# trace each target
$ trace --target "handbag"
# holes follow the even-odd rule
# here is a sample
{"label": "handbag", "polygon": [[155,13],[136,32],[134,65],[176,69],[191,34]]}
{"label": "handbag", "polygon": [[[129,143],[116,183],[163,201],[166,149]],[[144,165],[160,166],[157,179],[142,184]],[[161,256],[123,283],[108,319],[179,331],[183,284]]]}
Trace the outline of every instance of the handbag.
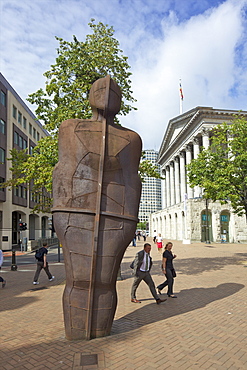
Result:
{"label": "handbag", "polygon": [[172,269],[171,270],[173,278],[177,277],[176,276],[176,272],[174,268]]}

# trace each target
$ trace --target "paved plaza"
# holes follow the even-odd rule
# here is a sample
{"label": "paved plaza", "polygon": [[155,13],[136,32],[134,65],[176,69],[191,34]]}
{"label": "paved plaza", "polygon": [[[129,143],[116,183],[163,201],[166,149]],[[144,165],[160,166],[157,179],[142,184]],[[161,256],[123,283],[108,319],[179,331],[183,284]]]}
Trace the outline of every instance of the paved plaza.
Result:
{"label": "paved plaza", "polygon": [[[76,370],[99,369],[119,370],[124,369],[169,369],[173,370],[196,369],[216,369],[247,370],[247,244],[213,244],[195,243],[187,245],[174,241],[173,252],[178,256],[174,263],[177,273],[174,292],[179,297],[175,299],[168,298],[166,302],[157,305],[145,283],[141,283],[137,291],[137,298],[143,302],[138,304],[130,303],[130,292],[133,279],[130,265],[136,252],[142,248],[144,241],[139,241],[136,247],[128,246],[121,267],[122,280],[117,282],[118,304],[111,336],[87,341],[67,341],[64,334],[62,306],[62,298],[65,277],[63,263],[50,263],[50,271],[56,278],[50,283],[43,270],[41,273],[38,287],[31,284],[37,264],[19,265],[17,271],[11,271],[9,267],[3,266],[0,273],[7,281],[6,288],[0,290],[1,305],[0,314],[1,341],[0,356],[0,369],[72,369]],[[151,253],[154,262],[152,273],[156,286],[164,280],[160,267],[161,263],[161,255],[153,243]],[[162,297],[166,297],[165,288]]]}

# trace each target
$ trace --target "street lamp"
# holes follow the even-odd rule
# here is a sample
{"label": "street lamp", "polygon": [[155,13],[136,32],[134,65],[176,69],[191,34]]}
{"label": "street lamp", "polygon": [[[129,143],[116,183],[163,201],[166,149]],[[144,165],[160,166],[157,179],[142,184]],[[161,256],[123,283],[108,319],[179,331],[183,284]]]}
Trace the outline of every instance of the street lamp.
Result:
{"label": "street lamp", "polygon": [[206,206],[206,243],[209,244],[210,244],[209,228],[208,215],[209,215],[208,210],[208,203],[209,199],[207,198],[205,198]]}

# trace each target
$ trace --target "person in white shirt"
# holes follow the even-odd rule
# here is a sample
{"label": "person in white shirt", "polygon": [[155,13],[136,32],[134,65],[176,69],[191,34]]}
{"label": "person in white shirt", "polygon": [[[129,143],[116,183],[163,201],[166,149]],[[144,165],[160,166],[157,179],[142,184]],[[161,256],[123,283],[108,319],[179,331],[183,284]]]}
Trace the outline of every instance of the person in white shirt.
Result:
{"label": "person in white shirt", "polygon": [[163,244],[163,238],[162,238],[160,233],[159,232],[157,239],[156,238],[157,247],[159,252],[162,252]]}
{"label": "person in white shirt", "polygon": [[151,247],[150,243],[145,243],[144,245],[144,249],[140,251],[136,254],[135,259],[133,262],[134,278],[134,280],[131,291],[131,302],[136,303],[141,303],[141,301],[136,299],[136,291],[139,285],[142,280],[148,285],[151,293],[156,301],[157,304],[159,304],[167,300],[165,299],[160,299],[157,293],[156,292],[154,283],[152,278],[150,274],[150,270],[152,266],[152,259],[150,255]]}

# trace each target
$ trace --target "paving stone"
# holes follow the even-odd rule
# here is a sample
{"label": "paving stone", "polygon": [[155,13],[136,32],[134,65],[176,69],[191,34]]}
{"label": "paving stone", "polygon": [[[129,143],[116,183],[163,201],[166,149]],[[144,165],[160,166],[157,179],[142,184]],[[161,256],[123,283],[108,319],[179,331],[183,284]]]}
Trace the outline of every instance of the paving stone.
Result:
{"label": "paving stone", "polygon": [[[103,354],[105,364],[98,368],[108,370],[134,369],[143,370],[155,368],[165,370],[221,369],[240,370],[247,369],[247,357],[246,353],[247,343],[246,333],[247,329],[246,315],[247,301],[247,269],[244,264],[247,260],[247,244],[212,244],[213,248],[208,248],[202,243],[186,245],[174,240],[174,251],[178,256],[174,263],[177,273],[174,286],[178,299],[170,299],[158,306],[153,299],[146,284],[142,282],[138,288],[138,298],[143,301],[139,306],[130,302],[130,291],[133,278],[129,265],[135,255],[143,246],[143,242],[138,242],[138,247],[128,247],[124,256],[121,268],[123,280],[117,282],[118,304],[111,336],[88,341],[67,341],[64,334],[62,304],[65,276],[63,264],[52,264],[52,272],[57,278],[51,283],[47,281],[45,274],[41,273],[40,282],[41,290],[33,290],[32,281],[35,269],[35,264],[28,265],[13,272],[3,265],[1,272],[7,280],[6,288],[0,290],[1,300],[0,316],[1,330],[0,368],[5,370],[20,369],[77,369],[73,366],[75,354],[87,353]],[[152,242],[153,267],[151,272],[156,286],[165,280],[160,268],[161,256]],[[161,297],[166,297],[165,288]]]}

